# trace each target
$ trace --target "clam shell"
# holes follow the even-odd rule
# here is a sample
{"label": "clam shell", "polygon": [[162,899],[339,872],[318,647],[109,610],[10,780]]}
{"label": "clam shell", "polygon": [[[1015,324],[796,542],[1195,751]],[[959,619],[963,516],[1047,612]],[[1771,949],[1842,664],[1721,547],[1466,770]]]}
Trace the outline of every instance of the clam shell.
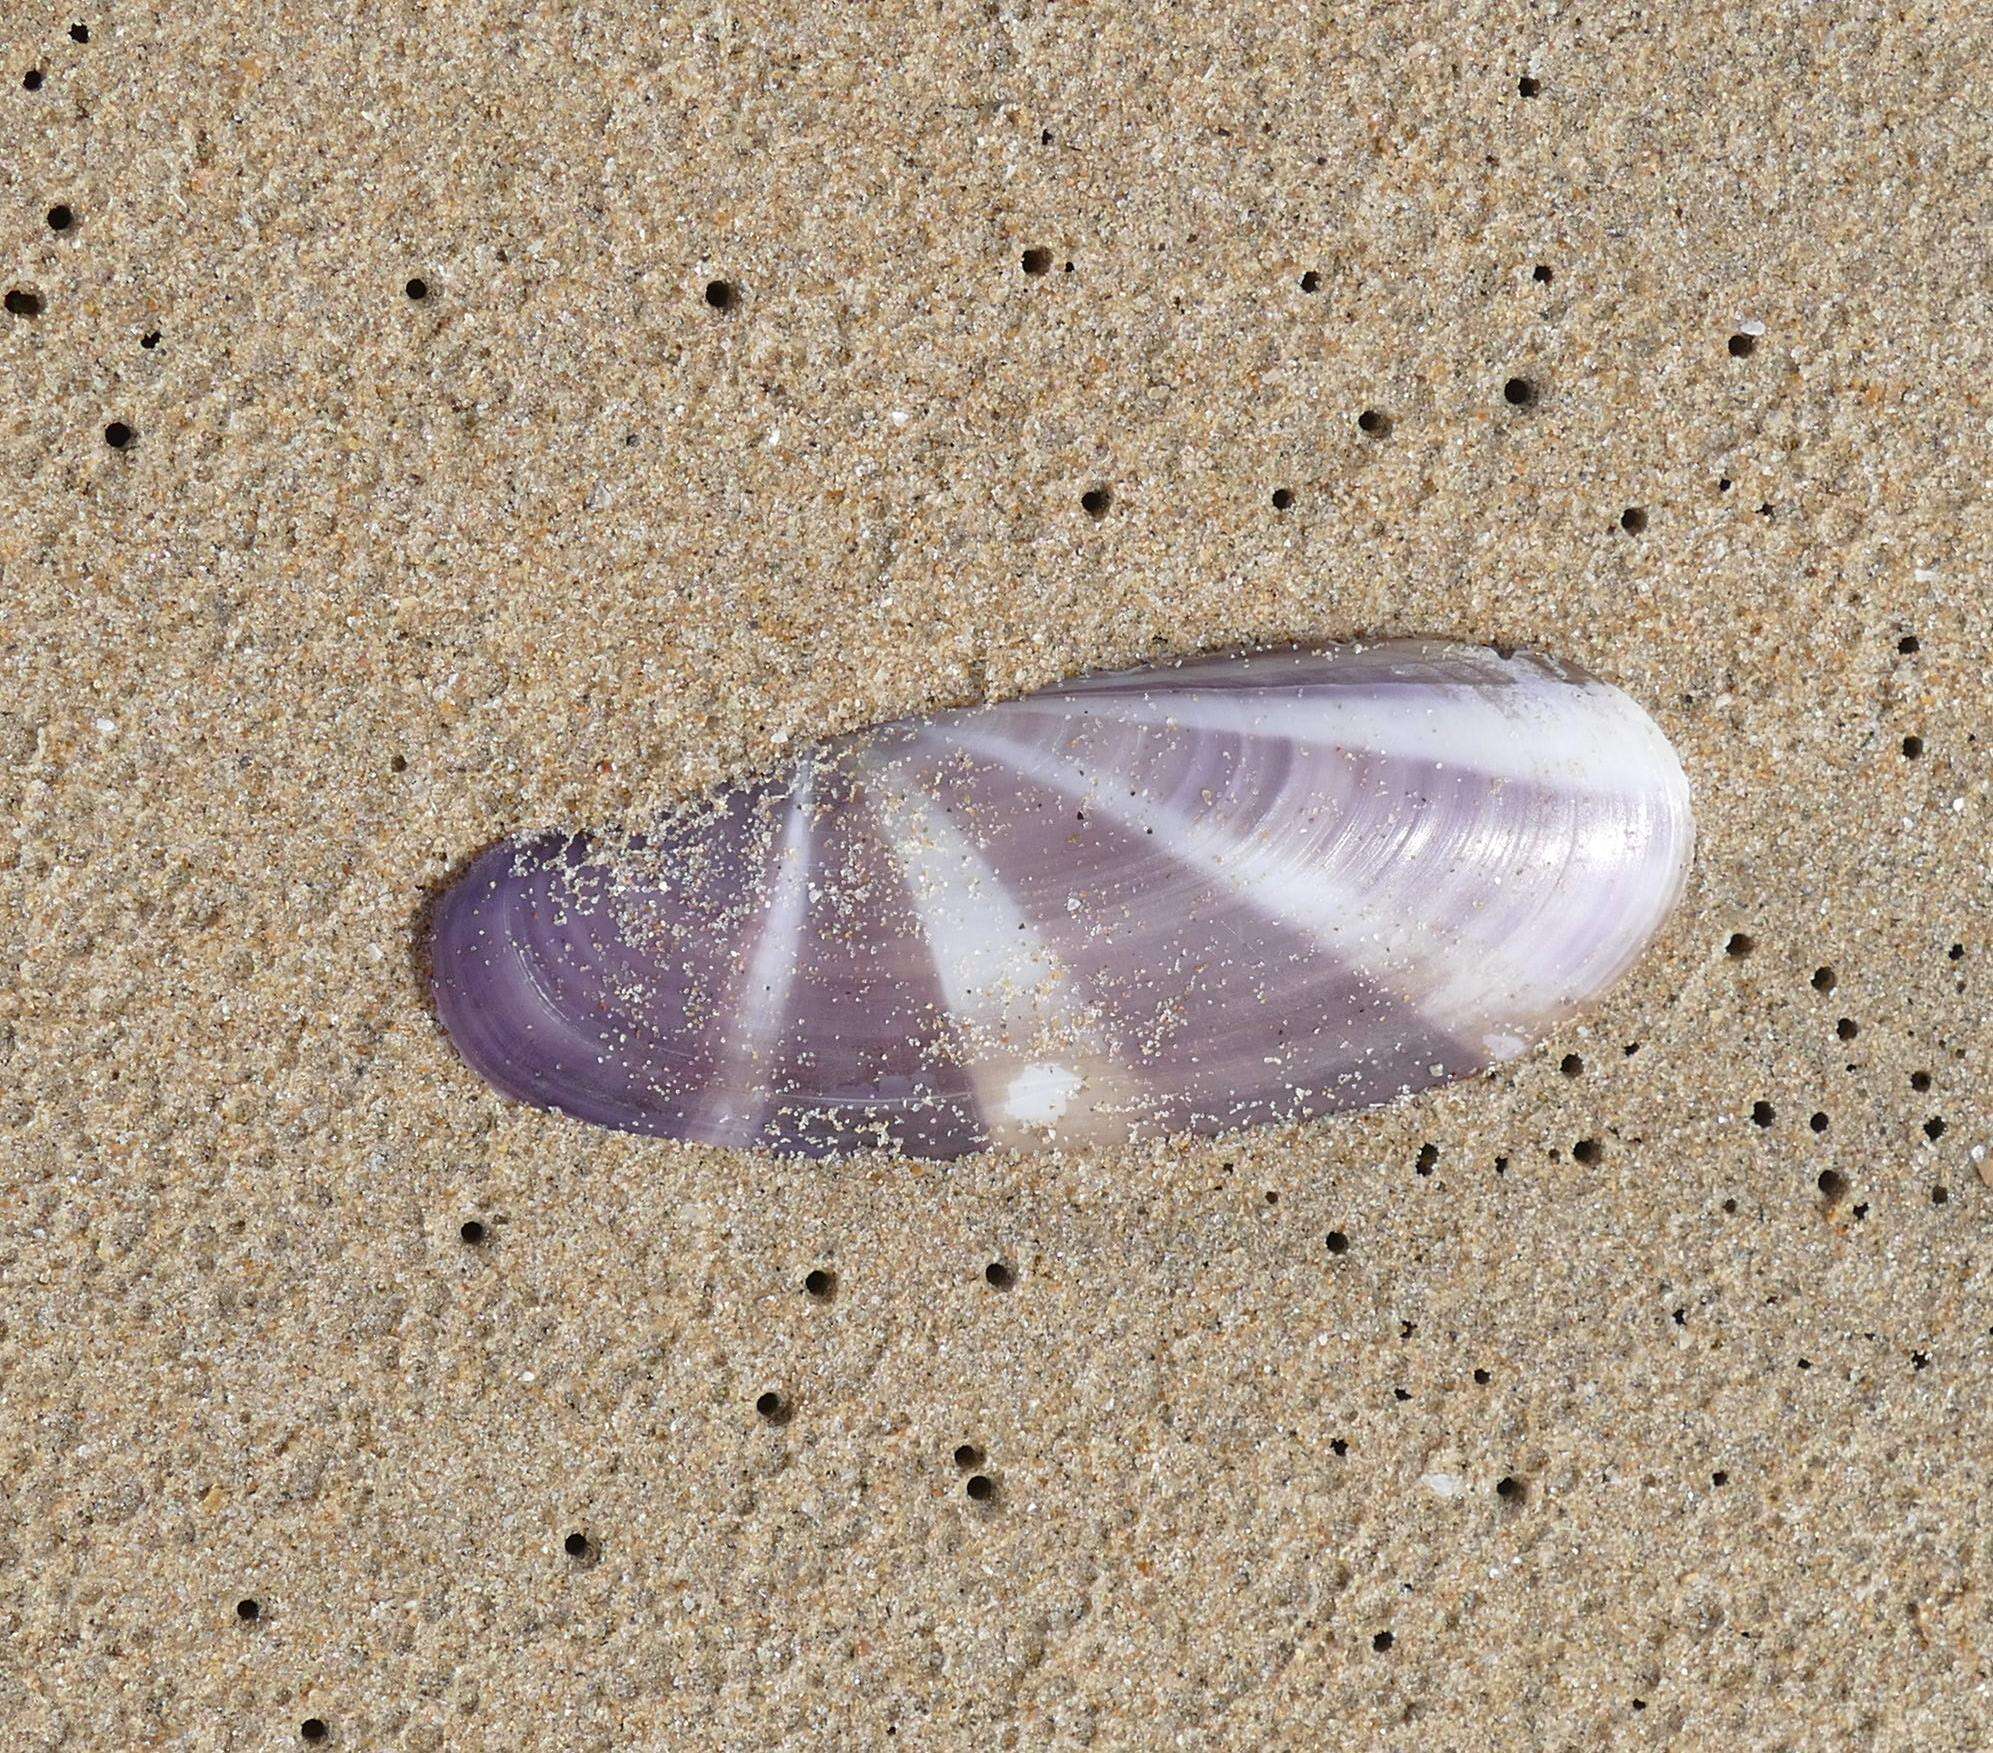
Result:
{"label": "clam shell", "polygon": [[1659,727],[1622,692],[1565,663],[1448,643],[1403,641],[1224,656],[1095,676],[1016,700],[889,725],[814,749],[776,777],[727,789],[626,840],[553,833],[504,842],[477,859],[437,902],[431,944],[434,1002],[468,1065],[504,1094],[606,1127],[818,1157],[880,1146],[938,1159],[989,1148],[1089,1147],[1175,1132],[1205,1133],[1388,1102],[1512,1057],[1618,978],[1680,895],[1694,839],[1686,780]]}

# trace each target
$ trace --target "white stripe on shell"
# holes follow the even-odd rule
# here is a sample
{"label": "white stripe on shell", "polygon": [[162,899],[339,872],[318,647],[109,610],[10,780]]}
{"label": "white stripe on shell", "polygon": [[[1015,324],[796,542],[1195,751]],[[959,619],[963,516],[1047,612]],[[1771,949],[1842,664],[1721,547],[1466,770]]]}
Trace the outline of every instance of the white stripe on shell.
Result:
{"label": "white stripe on shell", "polygon": [[1604,683],[1535,685],[1524,675],[1514,685],[1495,688],[1439,685],[1377,689],[1349,685],[1297,683],[1284,692],[1253,690],[1139,694],[1113,692],[1061,700],[1007,702],[993,712],[1027,718],[1094,719],[1145,727],[1208,731],[1283,740],[1305,748],[1343,748],[1507,780],[1538,783],[1559,788],[1641,793],[1661,771],[1683,786],[1678,764],[1656,725],[1626,694]]}
{"label": "white stripe on shell", "polygon": [[[743,1097],[759,1102],[772,1096],[770,1072],[789,1029],[791,994],[802,958],[802,935],[807,922],[814,843],[814,761],[807,756],[799,762],[775,855],[776,867],[760,931],[732,1008],[734,1025],[727,1051],[719,1058],[707,1089],[721,1104]],[[724,1114],[721,1119],[754,1121],[755,1114]]]}
{"label": "white stripe on shell", "polygon": [[1102,1111],[1126,1098],[1130,1075],[1108,1057],[1100,1026],[1076,990],[1070,971],[1024,916],[995,870],[934,800],[909,786],[890,762],[868,764],[868,777],[877,795],[884,842],[900,865],[945,1002],[961,1033],[964,1066],[993,1146],[1026,1147],[1039,1129],[1049,1129],[1059,1144],[1124,1137],[1128,1117]]}
{"label": "white stripe on shell", "polygon": [[1542,1020],[1559,1014],[1573,997],[1570,968],[1555,968],[1555,958],[1539,958],[1535,967],[1471,933],[1474,909],[1454,901],[1440,881],[1434,882],[1435,909],[1459,930],[1456,941],[1442,939],[1421,919],[1386,914],[1319,860],[1304,862],[1292,856],[1296,845],[1261,826],[1242,839],[1219,820],[1142,798],[1088,776],[1067,757],[1039,746],[1019,746],[958,724],[939,732],[952,746],[1001,764],[1036,783],[1074,797],[1133,831],[1153,833],[1161,849],[1212,879],[1231,895],[1308,933],[1359,974],[1423,1013],[1432,1024],[1459,1038],[1492,1048],[1491,1037],[1536,1030]]}

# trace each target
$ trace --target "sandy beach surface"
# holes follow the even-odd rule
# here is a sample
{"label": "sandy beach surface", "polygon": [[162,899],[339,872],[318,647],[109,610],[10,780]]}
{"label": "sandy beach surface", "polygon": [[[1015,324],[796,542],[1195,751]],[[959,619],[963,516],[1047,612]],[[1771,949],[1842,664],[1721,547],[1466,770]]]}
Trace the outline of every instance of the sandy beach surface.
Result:
{"label": "sandy beach surface", "polygon": [[[1982,1749],[1993,1742],[1991,887],[1987,25],[1970,7],[889,5],[8,5],[0,15],[0,1743],[24,1749],[919,1747]],[[1223,1139],[1060,1156],[803,1164],[612,1134],[500,1101],[456,1060],[427,1003],[417,927],[438,881],[507,832],[630,820],[835,732],[1169,653],[1405,632],[1543,649],[1588,665],[1647,706],[1683,756],[1701,835],[1686,900],[1650,953],[1597,1011],[1502,1070],[1389,1110]]]}

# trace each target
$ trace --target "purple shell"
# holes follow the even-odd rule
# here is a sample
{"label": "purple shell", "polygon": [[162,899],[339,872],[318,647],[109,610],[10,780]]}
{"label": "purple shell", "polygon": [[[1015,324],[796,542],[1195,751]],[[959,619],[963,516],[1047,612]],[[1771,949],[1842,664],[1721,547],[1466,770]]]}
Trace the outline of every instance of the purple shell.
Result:
{"label": "purple shell", "polygon": [[1679,898],[1693,842],[1687,783],[1655,723],[1619,690],[1542,656],[1406,640],[1224,657],[1101,675],[1002,704],[891,725],[817,748],[774,779],[736,787],[676,814],[650,835],[616,842],[551,833],[490,849],[438,901],[432,948],[435,1004],[463,1058],[500,1092],[607,1127],[819,1157],[878,1145],[937,1159],[989,1148],[1090,1146],[1184,1131],[1202,1133],[1385,1102],[1513,1056],[1619,977]]}

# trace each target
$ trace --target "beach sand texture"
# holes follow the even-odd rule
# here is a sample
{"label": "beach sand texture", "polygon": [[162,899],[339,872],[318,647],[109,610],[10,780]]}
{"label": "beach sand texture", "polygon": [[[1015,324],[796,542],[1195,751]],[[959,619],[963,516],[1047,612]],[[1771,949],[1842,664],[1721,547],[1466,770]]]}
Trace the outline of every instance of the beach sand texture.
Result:
{"label": "beach sand texture", "polygon": [[[79,5],[9,0],[0,21],[0,1739],[10,1748],[510,1747],[1985,1748],[1993,1738],[1989,746],[1987,26],[1969,7],[1118,6]],[[1063,1156],[803,1164],[612,1134],[500,1101],[456,1060],[426,1001],[419,928],[435,886],[505,833],[629,820],[835,732],[1156,657],[1260,642],[1406,634],[1544,648],[1623,686],[1664,725],[1694,786],[1700,844],[1685,903],[1599,1010],[1501,1071],[1388,1110],[1232,1138]]]}

